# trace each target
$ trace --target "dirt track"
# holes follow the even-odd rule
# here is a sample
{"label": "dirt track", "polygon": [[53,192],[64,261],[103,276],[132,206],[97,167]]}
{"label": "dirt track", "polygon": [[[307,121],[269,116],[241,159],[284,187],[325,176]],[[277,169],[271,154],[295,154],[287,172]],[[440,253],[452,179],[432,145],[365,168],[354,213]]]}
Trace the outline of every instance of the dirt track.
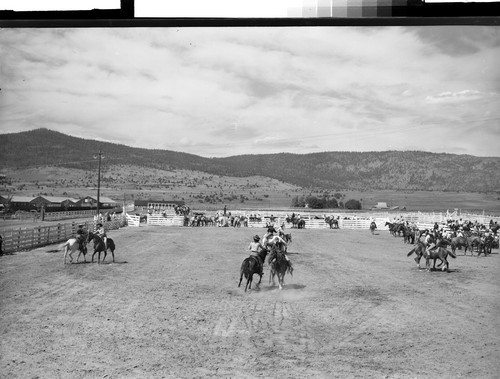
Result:
{"label": "dirt track", "polygon": [[0,375],[5,378],[190,378],[198,377],[264,378],[498,378],[500,374],[500,261],[497,250],[488,258],[465,256],[450,260],[450,273],[419,271],[412,258],[405,255],[412,248],[385,232],[373,236],[367,231],[339,230],[292,230],[293,241],[289,249],[295,269],[293,277],[287,276],[284,291],[269,286],[267,266],[261,289],[245,292],[237,286],[241,261],[248,255],[246,248],[254,233],[263,234],[263,229],[131,227],[108,233],[117,245],[116,263],[63,265],[63,252],[54,252],[51,246],[0,258],[1,326]]}

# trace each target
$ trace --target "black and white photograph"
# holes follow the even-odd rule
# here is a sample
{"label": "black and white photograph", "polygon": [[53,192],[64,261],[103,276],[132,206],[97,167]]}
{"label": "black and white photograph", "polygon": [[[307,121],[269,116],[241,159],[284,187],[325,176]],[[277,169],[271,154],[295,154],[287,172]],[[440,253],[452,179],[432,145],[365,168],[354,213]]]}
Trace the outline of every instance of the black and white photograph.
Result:
{"label": "black and white photograph", "polygon": [[497,25],[375,25],[277,26],[4,27],[0,29],[0,361],[1,378],[498,378],[500,374],[500,264],[499,249],[500,193],[500,29]]}

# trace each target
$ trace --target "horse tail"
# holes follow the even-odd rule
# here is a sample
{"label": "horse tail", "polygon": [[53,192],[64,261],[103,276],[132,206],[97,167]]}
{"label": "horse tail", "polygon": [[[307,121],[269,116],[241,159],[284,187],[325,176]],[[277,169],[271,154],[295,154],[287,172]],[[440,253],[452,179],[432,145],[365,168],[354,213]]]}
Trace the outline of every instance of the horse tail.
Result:
{"label": "horse tail", "polygon": [[58,250],[62,250],[66,247],[69,246],[69,239],[68,241],[64,243],[59,245],[57,249]]}
{"label": "horse tail", "polygon": [[242,277],[244,276],[248,279],[250,273],[252,268],[252,259],[246,258],[243,262],[240,271],[240,276]]}
{"label": "horse tail", "polygon": [[416,246],[415,248],[413,248],[408,254],[407,252],[407,256],[409,256],[414,253],[417,248]]}
{"label": "horse tail", "polygon": [[451,251],[446,249],[446,250],[451,257],[455,259],[457,257],[455,253]]}

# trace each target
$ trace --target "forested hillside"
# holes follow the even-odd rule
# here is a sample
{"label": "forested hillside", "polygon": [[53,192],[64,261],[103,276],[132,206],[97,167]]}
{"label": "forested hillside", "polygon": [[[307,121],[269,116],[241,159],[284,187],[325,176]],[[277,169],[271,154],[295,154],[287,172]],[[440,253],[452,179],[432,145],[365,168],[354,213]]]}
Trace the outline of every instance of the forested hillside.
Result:
{"label": "forested hillside", "polygon": [[106,158],[106,165],[121,164],[129,164],[166,170],[171,169],[182,169],[202,171],[212,174],[238,177],[255,176],[265,176],[303,187],[310,187],[364,190],[372,189],[476,191],[500,191],[500,158],[496,157],[487,158],[464,155],[438,154],[414,151],[361,152],[328,152],[299,155],[287,153],[260,155],[243,155],[224,158],[206,158],[186,153],[162,150],[153,150],[136,148],[93,140],[77,138],[45,129],[38,129],[27,132],[0,135],[0,169],[4,170],[22,167],[51,166],[60,166],[86,169],[93,161],[93,156],[101,149]]}

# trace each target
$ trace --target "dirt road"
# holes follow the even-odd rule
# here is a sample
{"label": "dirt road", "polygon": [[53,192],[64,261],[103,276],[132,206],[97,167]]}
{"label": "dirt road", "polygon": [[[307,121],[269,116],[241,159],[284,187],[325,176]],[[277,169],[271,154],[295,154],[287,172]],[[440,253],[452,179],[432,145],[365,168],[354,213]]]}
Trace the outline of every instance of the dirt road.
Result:
{"label": "dirt road", "polygon": [[267,266],[260,289],[247,292],[237,287],[241,262],[248,254],[247,247],[254,233],[263,234],[264,229],[129,227],[108,233],[117,245],[116,263],[94,264],[63,264],[63,252],[54,252],[55,246],[0,257],[1,322],[0,376],[6,378],[381,378],[498,378],[500,374],[500,261],[497,249],[490,257],[459,256],[450,260],[450,273],[418,270],[412,257],[406,255],[411,246],[385,232],[372,236],[369,231],[341,230],[292,230],[293,241],[288,249],[295,268],[293,277],[287,276],[284,290],[269,286]]}

